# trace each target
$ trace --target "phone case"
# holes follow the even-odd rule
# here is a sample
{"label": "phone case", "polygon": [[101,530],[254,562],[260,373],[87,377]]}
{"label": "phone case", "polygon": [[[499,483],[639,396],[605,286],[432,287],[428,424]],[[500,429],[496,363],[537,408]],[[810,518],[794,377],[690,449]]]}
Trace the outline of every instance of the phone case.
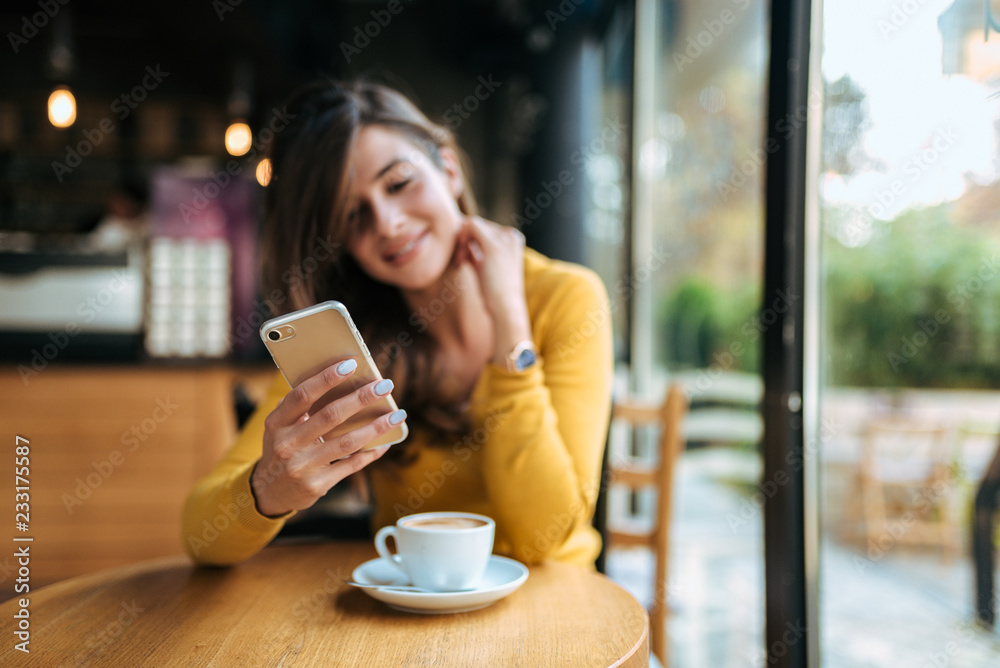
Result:
{"label": "phone case", "polygon": [[[269,320],[260,327],[260,335],[273,360],[291,388],[335,363],[351,357],[357,361],[359,367],[353,374],[318,400],[309,411],[310,416],[332,401],[346,395],[358,388],[382,377],[345,306],[338,301],[328,301]],[[323,437],[328,440],[367,424],[376,418],[397,409],[394,399],[389,395],[365,407]],[[369,449],[402,441],[409,435],[405,422],[373,440],[361,449]]]}

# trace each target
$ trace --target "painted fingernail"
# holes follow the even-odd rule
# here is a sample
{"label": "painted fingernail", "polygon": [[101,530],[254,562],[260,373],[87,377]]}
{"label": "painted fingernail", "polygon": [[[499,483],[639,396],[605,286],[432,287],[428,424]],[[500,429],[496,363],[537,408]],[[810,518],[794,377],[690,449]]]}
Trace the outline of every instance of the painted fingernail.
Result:
{"label": "painted fingernail", "polygon": [[392,413],[389,418],[389,422],[393,425],[397,425],[405,419],[407,415],[405,410],[399,409]]}
{"label": "painted fingernail", "polygon": [[353,359],[348,359],[340,364],[337,368],[337,373],[340,375],[346,375],[354,371],[357,367],[357,362]]}
{"label": "painted fingernail", "polygon": [[375,393],[381,396],[386,395],[390,393],[394,386],[394,385],[391,379],[383,379],[376,385],[374,389]]}

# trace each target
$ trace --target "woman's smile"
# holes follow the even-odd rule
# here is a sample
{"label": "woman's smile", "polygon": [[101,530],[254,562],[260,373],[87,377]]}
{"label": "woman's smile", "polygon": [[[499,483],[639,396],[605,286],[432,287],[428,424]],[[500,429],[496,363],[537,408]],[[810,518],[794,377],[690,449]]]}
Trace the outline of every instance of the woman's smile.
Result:
{"label": "woman's smile", "polygon": [[428,234],[428,229],[422,232],[393,243],[383,254],[383,259],[388,263],[396,267],[403,266],[416,258],[423,246]]}

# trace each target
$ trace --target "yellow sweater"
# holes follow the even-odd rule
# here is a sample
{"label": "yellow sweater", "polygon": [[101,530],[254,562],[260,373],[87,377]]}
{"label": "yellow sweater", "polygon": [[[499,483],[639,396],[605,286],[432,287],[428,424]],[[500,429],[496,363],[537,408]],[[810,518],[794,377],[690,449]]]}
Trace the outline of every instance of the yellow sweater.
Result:
{"label": "yellow sweater", "polygon": [[[477,382],[470,401],[471,433],[451,443],[428,443],[422,430],[411,430],[409,447],[416,455],[415,461],[404,468],[374,464],[368,467],[374,501],[373,528],[384,526],[407,514],[439,510],[460,510],[488,515],[496,520],[495,552],[528,563],[550,558],[592,567],[600,549],[600,535],[592,527],[610,406],[613,361],[609,304],[604,286],[593,272],[577,265],[551,260],[529,249],[525,253],[525,292],[539,363],[518,375],[488,364]],[[265,418],[289,390],[280,373],[230,450],[212,472],[199,482],[188,498],[182,517],[183,546],[198,563],[231,564],[252,556],[271,541],[292,513],[280,518],[268,518],[257,512],[248,479],[261,452]]]}

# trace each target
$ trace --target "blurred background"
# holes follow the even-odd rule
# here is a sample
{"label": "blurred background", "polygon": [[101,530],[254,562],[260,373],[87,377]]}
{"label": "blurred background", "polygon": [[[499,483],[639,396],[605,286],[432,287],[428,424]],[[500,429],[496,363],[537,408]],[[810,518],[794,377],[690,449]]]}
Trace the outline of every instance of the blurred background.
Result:
{"label": "blurred background", "polygon": [[[0,11],[4,44],[0,77],[0,340],[3,438],[25,435],[34,443],[33,524],[37,529],[36,584],[178,551],[177,513],[187,488],[225,449],[239,415],[273,373],[256,334],[268,308],[257,288],[257,226],[267,170],[262,150],[282,125],[282,99],[315,77],[367,76],[396,86],[459,136],[484,215],[520,227],[534,249],[595,268],[608,285],[621,387],[660,398],[669,382],[681,383],[690,399],[674,509],[669,580],[671,663],[680,666],[763,666],[765,594],[761,507],[771,492],[761,468],[761,341],[792,304],[809,302],[818,347],[807,372],[818,378],[818,425],[804,445],[817,460],[821,658],[831,666],[990,666],[1000,660],[1000,642],[984,610],[971,553],[975,494],[996,454],[1000,413],[1000,5],[996,0],[865,1],[815,3],[808,105],[767,127],[771,8],[764,0],[358,1],[103,3],[11,0]],[[764,171],[776,148],[767,139],[810,131],[808,290],[764,303]],[[608,560],[608,573],[642,599],[649,599],[651,564],[644,554],[624,554]],[[6,595],[12,595],[10,563],[0,573]]]}

